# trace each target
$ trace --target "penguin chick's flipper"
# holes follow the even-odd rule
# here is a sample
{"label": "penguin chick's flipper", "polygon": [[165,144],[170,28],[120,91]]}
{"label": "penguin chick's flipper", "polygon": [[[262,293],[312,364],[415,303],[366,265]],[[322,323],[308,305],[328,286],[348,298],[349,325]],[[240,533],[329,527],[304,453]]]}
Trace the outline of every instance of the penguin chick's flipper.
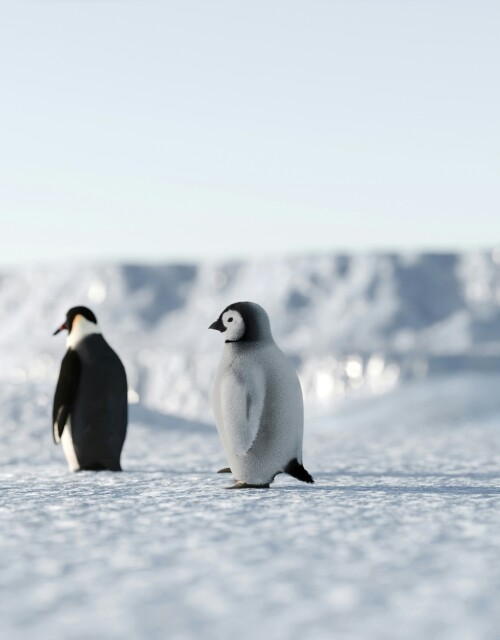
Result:
{"label": "penguin chick's flipper", "polygon": [[223,468],[217,471],[218,474],[231,473],[231,469],[228,467],[224,468]]}
{"label": "penguin chick's flipper", "polygon": [[232,486],[226,487],[224,488],[227,489],[246,489],[250,488],[257,489],[266,489],[270,487],[270,483],[260,485],[250,484],[248,484],[244,482],[236,482],[236,484]]}
{"label": "penguin chick's flipper", "polygon": [[61,437],[65,424],[70,413],[79,384],[81,369],[80,359],[75,350],[68,349],[62,361],[59,377],[54,398],[52,419],[54,443],[58,442],[57,436]]}
{"label": "penguin chick's flipper", "polygon": [[285,473],[303,482],[310,483],[315,483],[312,477],[299,461],[295,458],[289,462],[283,470]]}
{"label": "penguin chick's flipper", "polygon": [[265,394],[264,378],[259,371],[250,371],[245,378],[234,376],[225,376],[221,383],[220,394],[221,404],[223,408],[223,422],[232,425],[232,429],[226,430],[227,448],[238,455],[245,455],[251,447],[258,433],[264,404]]}

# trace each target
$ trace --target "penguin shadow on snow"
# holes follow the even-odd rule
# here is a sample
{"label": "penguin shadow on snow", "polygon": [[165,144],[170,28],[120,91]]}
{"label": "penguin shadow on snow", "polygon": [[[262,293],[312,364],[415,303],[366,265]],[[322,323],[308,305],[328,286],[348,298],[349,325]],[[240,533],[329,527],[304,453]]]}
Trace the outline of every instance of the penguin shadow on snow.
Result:
{"label": "penguin shadow on snow", "polygon": [[[462,495],[491,496],[500,495],[500,487],[484,484],[475,486],[455,484],[442,484],[448,479],[463,479],[469,481],[479,480],[495,482],[500,478],[499,474],[468,473],[460,474],[433,473],[375,472],[368,473],[343,471],[341,472],[320,472],[315,474],[315,489],[321,492],[362,494],[371,493],[385,493],[388,497],[403,494],[423,495],[428,494],[457,496]],[[408,481],[404,484],[390,484],[382,480],[398,479],[403,478]],[[278,487],[284,491],[295,490],[294,486],[287,485]],[[349,484],[344,483],[348,477],[360,481]],[[434,484],[424,484],[433,478],[441,482]],[[413,479],[420,484],[413,485],[407,483]],[[301,485],[300,489],[308,489]]]}
{"label": "penguin shadow on snow", "polygon": [[[163,413],[140,404],[129,405],[129,427],[130,433],[129,437],[133,438],[138,436],[137,429],[143,429],[153,437],[173,435],[177,437],[212,438],[214,442],[217,436],[215,426],[211,424]],[[211,465],[209,460],[205,459],[205,465],[192,468],[184,469],[182,458],[176,456],[174,462],[171,455],[165,459],[165,466],[158,466],[157,462],[152,466],[146,461],[134,456],[129,460],[127,442],[125,448],[125,464],[124,471],[133,474],[139,474],[171,476],[201,476],[208,478],[216,475],[216,465]],[[129,447],[134,446],[129,442]]]}
{"label": "penguin shadow on snow", "polygon": [[212,425],[200,421],[190,420],[184,418],[163,413],[140,404],[129,405],[129,425],[138,424],[151,430],[155,430],[167,432],[177,431],[198,434],[207,433],[211,431],[215,434],[215,428],[211,429]]}

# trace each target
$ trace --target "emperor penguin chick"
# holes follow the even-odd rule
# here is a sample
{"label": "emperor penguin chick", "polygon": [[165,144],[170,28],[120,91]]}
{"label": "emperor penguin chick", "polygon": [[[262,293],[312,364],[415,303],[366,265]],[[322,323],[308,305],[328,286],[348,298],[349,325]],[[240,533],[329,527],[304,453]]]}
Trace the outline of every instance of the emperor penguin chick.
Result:
{"label": "emperor penguin chick", "polygon": [[238,302],[228,306],[209,328],[220,331],[226,342],[217,374],[212,399],[217,428],[231,472],[236,480],[235,488],[268,488],[277,474],[284,472],[304,482],[313,483],[313,479],[302,464],[303,418],[303,401],[301,387],[295,370],[291,362],[276,345],[272,336],[268,315],[262,307],[252,302]]}
{"label": "emperor penguin chick", "polygon": [[95,316],[90,309],[81,306],[70,309],[63,324],[55,331],[54,336],[63,330],[68,330],[67,350],[62,362],[53,405],[53,437],[56,444],[61,441],[70,470],[102,470],[121,471],[120,458],[126,434],[128,418],[127,385],[126,373],[121,361],[102,336]]}

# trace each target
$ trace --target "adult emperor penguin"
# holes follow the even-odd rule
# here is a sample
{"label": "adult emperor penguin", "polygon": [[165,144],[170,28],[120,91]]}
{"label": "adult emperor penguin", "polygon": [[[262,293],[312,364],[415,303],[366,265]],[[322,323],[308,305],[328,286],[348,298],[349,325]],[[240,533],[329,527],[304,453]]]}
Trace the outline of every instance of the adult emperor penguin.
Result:
{"label": "adult emperor penguin", "polygon": [[56,444],[61,441],[70,470],[104,470],[121,471],[120,457],[126,434],[128,415],[126,372],[121,361],[102,336],[94,313],[86,307],[80,306],[69,309],[65,321],[53,334],[67,329],[67,350],[62,362],[53,405],[53,437]]}
{"label": "adult emperor penguin", "polygon": [[262,307],[253,302],[238,302],[228,306],[209,328],[221,331],[225,340],[225,346],[217,374],[213,394],[213,407],[218,431],[230,468],[222,471],[231,471],[237,482],[232,488],[268,488],[276,475],[284,472],[304,482],[313,483],[313,479],[302,464],[303,418],[303,401],[301,387],[293,365],[277,346],[272,336],[268,315]]}

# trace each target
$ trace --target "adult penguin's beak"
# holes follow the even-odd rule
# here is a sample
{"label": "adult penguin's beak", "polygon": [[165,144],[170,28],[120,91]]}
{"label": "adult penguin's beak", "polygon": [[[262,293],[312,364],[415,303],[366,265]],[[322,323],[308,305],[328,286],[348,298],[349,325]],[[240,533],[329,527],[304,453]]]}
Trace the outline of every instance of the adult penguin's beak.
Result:
{"label": "adult penguin's beak", "polygon": [[67,330],[67,325],[66,320],[60,327],[56,329],[52,335],[54,336],[56,335],[63,330]]}
{"label": "adult penguin's beak", "polygon": [[219,318],[213,323],[209,326],[209,329],[217,330],[218,331],[223,332],[227,329],[226,328],[223,324],[221,318]]}

